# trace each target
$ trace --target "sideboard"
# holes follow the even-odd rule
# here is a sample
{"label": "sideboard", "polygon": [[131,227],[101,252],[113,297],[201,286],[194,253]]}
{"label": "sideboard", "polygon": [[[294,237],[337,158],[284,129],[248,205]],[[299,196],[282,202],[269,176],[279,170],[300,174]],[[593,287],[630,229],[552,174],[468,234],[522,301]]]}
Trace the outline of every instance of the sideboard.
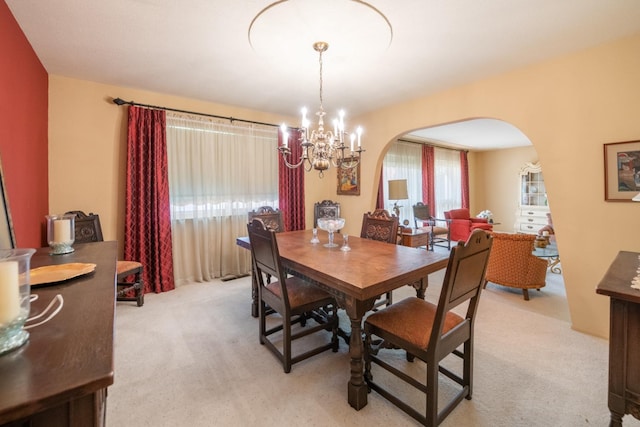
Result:
{"label": "sideboard", "polygon": [[640,420],[640,290],[631,288],[631,283],[640,265],[640,253],[621,251],[617,255],[603,278],[597,286],[596,292],[610,297],[609,373],[608,388],[608,406],[611,414],[610,427],[622,427],[622,419],[625,414],[630,414]]}
{"label": "sideboard", "polygon": [[33,287],[30,293],[38,295],[38,300],[31,303],[31,315],[41,312],[58,293],[64,298],[64,304],[61,311],[47,323],[29,329],[29,341],[22,347],[0,357],[0,427],[18,427],[105,426],[107,387],[113,383],[113,344],[117,247],[116,242],[100,242],[75,245],[75,252],[64,255],[49,255],[49,248],[39,248],[31,259],[31,268],[66,263],[96,263],[96,270],[90,274],[48,286]]}

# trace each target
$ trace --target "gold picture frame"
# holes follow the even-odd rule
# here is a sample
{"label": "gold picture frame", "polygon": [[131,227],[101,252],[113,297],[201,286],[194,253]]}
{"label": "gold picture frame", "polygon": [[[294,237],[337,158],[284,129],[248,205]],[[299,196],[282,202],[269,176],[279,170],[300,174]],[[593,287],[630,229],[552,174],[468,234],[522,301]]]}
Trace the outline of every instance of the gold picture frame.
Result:
{"label": "gold picture frame", "polygon": [[[337,167],[337,195],[360,195],[360,162],[352,168],[347,168]],[[350,158],[343,161],[348,164],[351,161],[356,159]]]}
{"label": "gold picture frame", "polygon": [[633,197],[637,195],[640,191],[640,141],[628,141],[626,142],[620,142],[604,144],[605,195],[605,201],[618,202],[631,202]]}

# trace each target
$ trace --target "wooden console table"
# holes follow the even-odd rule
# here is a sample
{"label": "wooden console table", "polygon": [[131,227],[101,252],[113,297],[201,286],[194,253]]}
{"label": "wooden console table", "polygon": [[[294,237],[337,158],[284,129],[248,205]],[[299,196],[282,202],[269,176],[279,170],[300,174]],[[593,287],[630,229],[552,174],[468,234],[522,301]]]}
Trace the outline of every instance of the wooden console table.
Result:
{"label": "wooden console table", "polygon": [[31,303],[31,316],[40,313],[58,293],[64,298],[63,308],[54,318],[42,325],[29,329],[29,341],[22,347],[0,357],[0,427],[16,427],[105,426],[107,387],[113,383],[113,344],[117,245],[114,241],[74,245],[75,253],[51,256],[48,248],[40,248],[32,257],[31,268],[49,265],[77,262],[97,264],[93,273],[50,286],[32,288],[31,293],[39,296],[38,300]]}
{"label": "wooden console table", "polygon": [[639,253],[620,251],[616,257],[603,278],[596,288],[596,292],[610,297],[609,371],[608,398],[608,406],[611,414],[610,427],[622,427],[622,419],[625,414],[630,414],[640,420],[640,290],[631,288],[632,279],[638,274],[637,270],[640,265]]}

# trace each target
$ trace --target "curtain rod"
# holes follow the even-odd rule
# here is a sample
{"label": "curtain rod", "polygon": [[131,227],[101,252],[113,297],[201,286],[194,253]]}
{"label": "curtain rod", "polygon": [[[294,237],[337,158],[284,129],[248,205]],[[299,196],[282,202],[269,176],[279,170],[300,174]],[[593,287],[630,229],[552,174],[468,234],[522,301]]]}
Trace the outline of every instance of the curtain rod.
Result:
{"label": "curtain rod", "polygon": [[435,144],[429,141],[419,141],[406,139],[398,138],[397,141],[401,142],[405,142],[419,144],[431,146],[438,148],[446,149],[454,151],[465,152],[469,152],[469,150],[461,149]]}
{"label": "curtain rod", "polygon": [[119,105],[117,106],[128,105],[137,106],[161,110],[177,112],[191,114],[203,116],[216,118],[228,120],[232,123],[235,121],[240,122],[263,125],[277,127],[280,125],[275,124],[241,119],[210,114],[190,111],[177,109],[166,107],[137,103],[133,101],[126,101],[118,97],[118,98],[111,99],[113,103]]}

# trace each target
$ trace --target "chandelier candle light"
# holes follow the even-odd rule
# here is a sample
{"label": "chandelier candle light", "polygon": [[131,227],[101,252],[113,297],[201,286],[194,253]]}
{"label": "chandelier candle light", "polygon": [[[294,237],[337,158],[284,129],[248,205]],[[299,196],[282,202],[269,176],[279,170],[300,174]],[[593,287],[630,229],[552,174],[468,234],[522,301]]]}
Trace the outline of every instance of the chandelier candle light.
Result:
{"label": "chandelier candle light", "polygon": [[316,114],[318,118],[318,124],[317,129],[310,130],[310,122],[307,118],[307,108],[302,108],[301,137],[300,142],[302,149],[301,157],[297,163],[290,163],[288,159],[291,155],[291,150],[288,145],[289,134],[286,125],[282,123],[282,145],[278,148],[287,167],[296,168],[304,165],[306,171],[314,169],[319,171],[319,176],[323,178],[323,172],[332,166],[346,169],[355,168],[359,164],[362,151],[361,143],[362,128],[358,127],[355,133],[351,133],[348,138],[345,131],[344,120],[345,113],[341,109],[338,119],[333,119],[333,131],[329,130],[325,132],[324,125],[324,118],[326,114],[323,107],[322,55],[328,48],[328,42],[315,42],[313,48],[319,53],[320,75],[320,106]]}

